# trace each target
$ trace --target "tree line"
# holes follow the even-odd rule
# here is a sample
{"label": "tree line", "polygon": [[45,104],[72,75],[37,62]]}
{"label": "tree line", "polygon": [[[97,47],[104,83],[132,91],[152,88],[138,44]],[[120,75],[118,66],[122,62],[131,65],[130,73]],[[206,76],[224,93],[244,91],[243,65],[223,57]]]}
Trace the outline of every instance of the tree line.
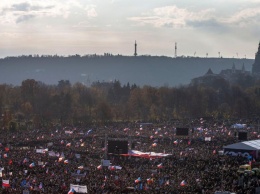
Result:
{"label": "tree line", "polygon": [[247,88],[243,88],[238,85],[231,85],[227,83],[214,84],[214,86],[198,85],[191,85],[175,87],[156,87],[146,86],[140,87],[134,84],[129,84],[123,85],[117,80],[110,82],[94,82],[91,86],[87,86],[80,83],[72,84],[67,80],[60,80],[57,85],[47,85],[33,79],[27,79],[22,82],[20,86],[15,86],[4,84],[0,84],[0,103],[1,123],[3,127],[15,128],[20,127],[27,127],[31,125],[38,127],[46,126],[57,123],[61,124],[84,125],[95,122],[99,123],[114,122],[138,121],[147,122],[166,122],[175,119],[210,117],[225,119],[236,118],[252,118],[260,115],[260,84]]}

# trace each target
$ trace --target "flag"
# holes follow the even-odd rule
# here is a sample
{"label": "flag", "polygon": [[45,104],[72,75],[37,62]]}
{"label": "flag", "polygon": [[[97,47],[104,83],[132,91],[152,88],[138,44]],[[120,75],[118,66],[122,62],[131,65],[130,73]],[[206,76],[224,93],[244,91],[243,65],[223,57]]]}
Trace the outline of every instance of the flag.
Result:
{"label": "flag", "polygon": [[24,187],[25,187],[27,182],[26,181],[24,178],[21,182],[21,186]]}
{"label": "flag", "polygon": [[64,164],[68,164],[69,162],[70,161],[66,160],[65,159]]}
{"label": "flag", "polygon": [[5,147],[5,151],[8,152],[9,150],[9,148],[7,147]]}
{"label": "flag", "polygon": [[152,146],[152,147],[156,147],[157,145],[157,143],[153,143]]}
{"label": "flag", "polygon": [[10,165],[12,165],[13,161],[10,159],[8,163]]}
{"label": "flag", "polygon": [[82,170],[84,167],[83,166],[79,166],[78,169]]}
{"label": "flag", "polygon": [[5,187],[10,187],[10,185],[9,180],[2,180],[2,186]]}
{"label": "flag", "polygon": [[109,166],[108,169],[111,170],[115,170],[116,169],[115,166]]}
{"label": "flag", "polygon": [[139,176],[135,181],[135,183],[137,183],[141,182],[141,178]]}
{"label": "flag", "polygon": [[157,165],[158,168],[162,168],[163,167],[162,163],[161,163]]}
{"label": "flag", "polygon": [[175,140],[174,143],[176,146],[178,144],[178,140]]}
{"label": "flag", "polygon": [[75,192],[74,188],[71,188],[68,193],[69,194],[74,194]]}
{"label": "flag", "polygon": [[187,184],[185,180],[183,180],[180,184],[180,186],[186,186],[186,184]]}
{"label": "flag", "polygon": [[6,152],[3,156],[5,157],[3,158],[7,158],[8,156]]}
{"label": "flag", "polygon": [[89,135],[92,131],[92,129],[91,129],[87,131],[86,135]]}
{"label": "flag", "polygon": [[153,183],[153,179],[149,178],[147,180],[148,185],[149,184]]}
{"label": "flag", "polygon": [[35,167],[35,163],[34,162],[30,164],[29,167],[31,168]]}
{"label": "flag", "polygon": [[70,147],[71,145],[71,143],[67,143],[66,146],[66,147]]}
{"label": "flag", "polygon": [[216,150],[213,150],[213,154],[216,154]]}
{"label": "flag", "polygon": [[23,163],[27,163],[29,160],[26,158],[24,158]]}

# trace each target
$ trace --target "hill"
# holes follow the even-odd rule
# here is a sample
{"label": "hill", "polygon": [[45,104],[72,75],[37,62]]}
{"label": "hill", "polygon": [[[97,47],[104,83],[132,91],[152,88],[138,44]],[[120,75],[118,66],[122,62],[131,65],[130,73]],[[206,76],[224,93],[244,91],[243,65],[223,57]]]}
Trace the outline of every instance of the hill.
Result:
{"label": "hill", "polygon": [[230,69],[234,63],[237,69],[241,69],[244,63],[246,71],[251,71],[254,60],[250,59],[218,58],[201,58],[197,57],[183,58],[174,58],[162,56],[139,56],[135,57],[129,56],[99,56],[93,55],[81,56],[77,55],[65,57],[59,56],[31,56],[7,57],[0,60],[0,83],[3,83],[15,85],[20,85],[23,80],[28,79],[33,79],[49,84],[56,84],[61,80],[69,80],[72,84],[79,82],[89,85],[93,82],[100,81],[106,81],[104,82],[118,80],[123,84],[129,83],[139,85],[139,86],[148,85],[158,87],[166,85],[172,87],[189,84],[191,79],[205,74],[210,67],[214,73],[218,73],[224,69]]}

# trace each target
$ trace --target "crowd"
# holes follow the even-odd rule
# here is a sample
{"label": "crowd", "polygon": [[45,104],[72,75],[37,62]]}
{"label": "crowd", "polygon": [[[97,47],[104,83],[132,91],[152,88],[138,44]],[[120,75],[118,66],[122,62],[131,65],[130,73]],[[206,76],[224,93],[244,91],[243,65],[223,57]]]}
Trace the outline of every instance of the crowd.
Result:
{"label": "crowd", "polygon": [[[70,184],[86,186],[88,193],[145,193],[200,194],[211,194],[217,191],[228,191],[239,194],[254,194],[260,185],[260,180],[258,176],[240,175],[237,172],[239,165],[251,162],[258,162],[256,158],[249,159],[241,156],[230,156],[219,154],[224,146],[238,141],[235,135],[237,130],[222,122],[210,121],[199,119],[189,125],[190,131],[189,136],[176,136],[177,123],[172,123],[140,126],[140,123],[125,123],[102,126],[97,125],[80,127],[70,126],[57,126],[45,128],[12,132],[3,129],[0,133],[0,161],[2,184],[1,193],[30,193],[67,194],[70,189]],[[116,139],[126,138],[129,142],[129,149],[138,150],[144,152],[155,152],[169,154],[165,157],[151,158],[145,158],[134,156],[124,156],[120,154],[107,153],[105,142],[105,137]],[[258,132],[255,128],[247,127],[248,139],[258,139]],[[110,160],[110,166],[102,166],[102,159]],[[205,141],[205,137],[211,137],[210,141]]]}

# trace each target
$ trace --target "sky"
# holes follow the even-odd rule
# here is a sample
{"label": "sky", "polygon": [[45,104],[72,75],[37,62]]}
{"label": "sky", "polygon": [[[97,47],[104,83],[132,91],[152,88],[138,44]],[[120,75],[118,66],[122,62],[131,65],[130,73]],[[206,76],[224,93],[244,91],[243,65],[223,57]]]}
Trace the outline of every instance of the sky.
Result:
{"label": "sky", "polygon": [[134,43],[137,42],[137,55],[165,56],[175,57],[175,42],[177,46],[177,56],[215,57],[234,58],[247,58],[254,59],[260,39],[260,0],[0,0],[0,58],[8,56],[16,56],[33,54],[46,55],[73,55],[100,54],[109,53],[130,56],[134,56]]}

